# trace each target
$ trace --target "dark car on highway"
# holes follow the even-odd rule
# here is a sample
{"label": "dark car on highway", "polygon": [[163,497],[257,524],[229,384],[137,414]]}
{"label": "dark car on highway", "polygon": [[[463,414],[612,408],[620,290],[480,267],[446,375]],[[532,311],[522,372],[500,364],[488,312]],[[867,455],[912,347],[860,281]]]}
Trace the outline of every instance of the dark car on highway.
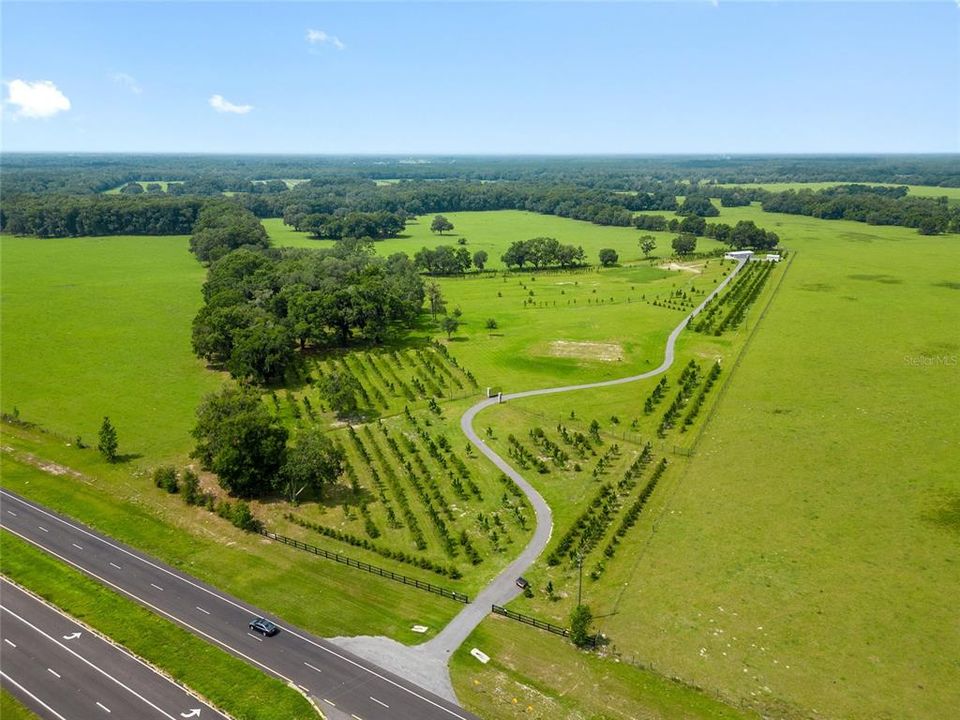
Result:
{"label": "dark car on highway", "polygon": [[273,636],[279,632],[279,628],[272,622],[262,617],[257,617],[250,621],[248,625],[251,630],[258,632],[266,636]]}

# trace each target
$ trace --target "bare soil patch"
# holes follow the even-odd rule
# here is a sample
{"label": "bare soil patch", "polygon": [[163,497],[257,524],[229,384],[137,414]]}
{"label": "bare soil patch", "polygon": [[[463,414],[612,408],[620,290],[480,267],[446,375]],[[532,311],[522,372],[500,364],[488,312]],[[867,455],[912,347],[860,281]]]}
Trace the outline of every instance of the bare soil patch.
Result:
{"label": "bare soil patch", "polygon": [[564,357],[606,362],[623,361],[623,349],[618,343],[581,342],[557,340],[550,343],[550,354],[556,357]]}

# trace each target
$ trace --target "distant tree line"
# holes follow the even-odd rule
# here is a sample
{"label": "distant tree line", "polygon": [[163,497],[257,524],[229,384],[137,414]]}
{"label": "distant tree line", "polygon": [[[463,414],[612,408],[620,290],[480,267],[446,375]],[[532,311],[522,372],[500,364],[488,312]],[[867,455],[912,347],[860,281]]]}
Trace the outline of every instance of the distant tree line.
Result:
{"label": "distant tree line", "polygon": [[789,182],[884,183],[960,187],[960,172],[954,155],[905,155],[777,157],[736,156],[524,158],[520,157],[424,157],[414,164],[395,157],[359,157],[154,155],[5,153],[0,168],[0,182],[7,197],[23,193],[91,194],[116,188],[132,181],[173,181],[184,186],[171,185],[169,191],[191,194],[215,194],[226,191],[257,195],[284,194],[280,178],[313,179],[324,183],[369,184],[378,179],[409,181],[446,181],[538,183],[549,177],[551,183],[575,185],[582,188],[647,192],[661,188],[671,195],[683,195],[689,181],[702,185]]}
{"label": "distant tree line", "polygon": [[906,195],[907,188],[870,187],[861,185],[845,185],[818,191],[806,190],[791,190],[775,193],[766,193],[762,198],[764,211],[804,215],[824,219],[838,219],[853,220],[875,225],[895,225],[916,228],[923,234],[960,231],[960,208],[950,206],[945,198],[931,198]]}
{"label": "distant tree line", "polygon": [[0,229],[15,235],[35,235],[39,237],[66,237],[124,235],[185,235],[190,233],[204,201],[198,198],[137,197],[119,195],[83,196],[51,195],[33,196],[25,195],[9,201],[5,199],[0,209]]}

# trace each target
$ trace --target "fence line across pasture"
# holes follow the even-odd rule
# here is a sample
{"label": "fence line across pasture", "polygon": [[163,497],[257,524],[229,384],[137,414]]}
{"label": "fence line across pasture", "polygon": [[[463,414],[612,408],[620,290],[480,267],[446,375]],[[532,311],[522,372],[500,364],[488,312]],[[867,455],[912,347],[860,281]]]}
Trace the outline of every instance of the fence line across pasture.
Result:
{"label": "fence line across pasture", "polygon": [[492,613],[503,616],[564,637],[569,637],[570,633],[569,629],[546,622],[527,615],[511,611],[501,606],[494,604],[492,607]]}
{"label": "fence line across pasture", "polygon": [[468,595],[413,578],[333,552],[325,550],[316,546],[285,536],[262,529],[258,533],[270,539],[281,543],[370,573],[385,578],[448,598],[468,605],[470,601]]}

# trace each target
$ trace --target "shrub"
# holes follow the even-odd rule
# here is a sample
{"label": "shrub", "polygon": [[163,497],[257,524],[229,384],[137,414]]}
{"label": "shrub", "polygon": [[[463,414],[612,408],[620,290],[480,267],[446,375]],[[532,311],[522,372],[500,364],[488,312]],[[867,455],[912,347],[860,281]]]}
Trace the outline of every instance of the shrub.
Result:
{"label": "shrub", "polygon": [[160,466],[153,472],[153,479],[155,486],[172,494],[178,492],[177,470],[172,466]]}

